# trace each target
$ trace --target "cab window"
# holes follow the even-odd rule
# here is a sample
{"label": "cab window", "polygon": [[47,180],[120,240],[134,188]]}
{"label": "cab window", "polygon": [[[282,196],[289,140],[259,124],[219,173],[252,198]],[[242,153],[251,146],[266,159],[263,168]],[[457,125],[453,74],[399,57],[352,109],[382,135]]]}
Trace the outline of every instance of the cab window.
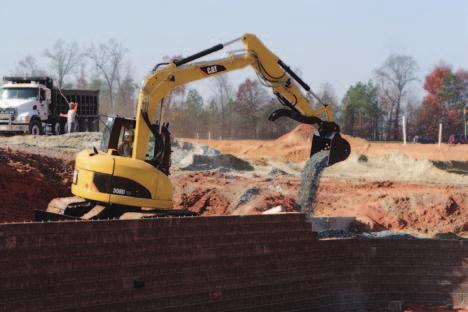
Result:
{"label": "cab window", "polygon": [[149,140],[147,148],[145,160],[148,161],[149,161],[153,160],[154,156],[154,149],[155,147],[154,136],[151,134],[149,138]]}

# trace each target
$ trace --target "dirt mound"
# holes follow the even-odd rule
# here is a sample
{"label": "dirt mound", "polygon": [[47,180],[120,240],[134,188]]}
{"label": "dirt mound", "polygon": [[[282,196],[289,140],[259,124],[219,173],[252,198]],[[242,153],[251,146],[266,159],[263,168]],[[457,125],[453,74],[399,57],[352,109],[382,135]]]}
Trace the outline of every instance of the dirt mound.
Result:
{"label": "dirt mound", "polygon": [[468,173],[464,171],[465,167],[458,162],[445,162],[439,161],[435,164],[433,161],[425,159],[419,159],[402,154],[389,154],[371,158],[364,155],[351,155],[346,161],[338,163],[330,167],[325,170],[324,176],[329,177],[334,177],[360,179],[378,180],[383,178],[387,180],[428,183],[435,184],[460,185],[468,185]]}
{"label": "dirt mound", "polygon": [[285,144],[300,144],[309,141],[309,143],[312,136],[315,131],[315,128],[311,125],[304,124],[300,124],[290,132],[283,135],[276,139],[275,142]]}
{"label": "dirt mound", "polygon": [[[289,145],[293,144],[297,144],[301,145],[306,143],[310,144],[313,135],[316,129],[311,125],[305,124],[300,124],[290,132],[276,139],[275,142],[281,144]],[[370,143],[364,139],[342,134],[343,138],[345,138],[350,143],[352,147],[360,148],[366,148]]]}
{"label": "dirt mound", "polygon": [[0,149],[0,188],[2,191],[0,194],[0,222],[25,221],[29,221],[33,220],[33,209],[45,209],[50,200],[56,197],[65,196],[70,194],[70,185],[73,169],[73,163],[53,158],[38,155],[19,152],[8,149]]}

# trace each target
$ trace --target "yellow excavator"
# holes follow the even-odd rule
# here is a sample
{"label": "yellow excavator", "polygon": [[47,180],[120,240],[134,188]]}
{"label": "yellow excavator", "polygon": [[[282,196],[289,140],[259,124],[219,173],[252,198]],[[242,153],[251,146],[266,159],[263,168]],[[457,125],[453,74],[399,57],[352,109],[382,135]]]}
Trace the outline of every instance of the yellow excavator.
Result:
{"label": "yellow excavator", "polygon": [[[242,37],[210,48],[182,59],[156,65],[150,75],[145,79],[138,96],[138,103],[135,120],[119,117],[108,117],[104,128],[100,150],[84,150],[77,154],[71,190],[75,197],[54,200],[49,206],[47,212],[37,212],[37,219],[45,220],[69,218],[92,219],[119,218],[138,218],[179,215],[194,215],[188,211],[174,209],[172,198],[173,188],[169,177],[171,146],[171,138],[168,124],[159,123],[156,119],[157,109],[172,90],[181,85],[251,66],[255,71],[262,83],[271,88],[283,107],[272,112],[269,118],[272,122],[281,117],[287,117],[300,122],[314,125],[316,130],[312,140],[311,155],[323,150],[329,150],[329,165],[345,160],[351,152],[349,143],[340,136],[340,128],[333,120],[333,112],[292,69],[273,53],[253,34],[244,34]],[[238,41],[243,41],[244,51],[230,53],[227,57],[210,61],[192,62],[198,59],[220,50]],[[121,145],[126,143],[127,135],[131,131],[134,135],[134,139],[131,143],[131,154],[124,155]],[[313,109],[314,98],[318,108]]]}

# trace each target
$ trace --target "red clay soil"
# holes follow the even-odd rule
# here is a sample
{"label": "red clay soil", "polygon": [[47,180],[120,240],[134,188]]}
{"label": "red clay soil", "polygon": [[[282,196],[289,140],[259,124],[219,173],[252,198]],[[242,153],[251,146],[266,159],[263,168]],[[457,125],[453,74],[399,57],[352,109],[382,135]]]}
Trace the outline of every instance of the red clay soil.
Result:
{"label": "red clay soil", "polygon": [[198,188],[189,194],[182,193],[179,198],[177,207],[195,212],[204,215],[225,215],[230,204],[228,200],[218,189],[214,188],[208,188],[206,189]]}
{"label": "red clay soil", "polygon": [[[369,181],[329,179],[322,179],[318,191],[315,214],[329,216],[354,216],[374,230],[387,229],[402,231],[415,231],[423,233],[452,232],[459,233],[468,232],[468,187],[460,187],[432,184],[414,184],[386,181]],[[299,178],[290,176],[266,177],[248,177],[219,172],[199,172],[195,173],[177,172],[172,177],[175,187],[175,205],[204,214],[259,214],[268,209],[280,205],[287,211],[294,211],[298,208],[296,203],[297,193],[300,183]],[[255,193],[245,202],[240,201],[241,196],[249,189],[255,189]]]}
{"label": "red clay soil", "polygon": [[323,179],[319,188],[317,200],[317,208],[314,214],[333,216],[354,216],[376,229],[383,228],[395,230],[408,230],[426,233],[441,232],[454,232],[459,233],[468,232],[468,187],[457,187],[453,186],[403,183],[387,181],[352,181]]}
{"label": "red clay soil", "polygon": [[9,149],[0,149],[0,222],[25,221],[30,221],[34,219],[33,212],[34,209],[45,209],[47,205],[52,198],[70,195],[69,189],[73,170],[73,163],[69,161],[16,151]]}

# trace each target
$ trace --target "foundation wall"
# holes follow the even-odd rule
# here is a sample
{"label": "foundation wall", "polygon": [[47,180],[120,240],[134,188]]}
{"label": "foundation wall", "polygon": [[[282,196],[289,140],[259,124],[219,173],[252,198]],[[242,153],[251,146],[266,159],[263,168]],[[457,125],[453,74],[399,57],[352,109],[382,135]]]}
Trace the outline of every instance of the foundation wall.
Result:
{"label": "foundation wall", "polygon": [[466,241],[421,240],[318,240],[302,214],[283,215],[202,217],[123,221],[63,222],[12,224],[0,224],[0,311],[197,311],[344,311],[385,309],[391,302],[448,304],[457,307],[468,307],[468,245]]}

